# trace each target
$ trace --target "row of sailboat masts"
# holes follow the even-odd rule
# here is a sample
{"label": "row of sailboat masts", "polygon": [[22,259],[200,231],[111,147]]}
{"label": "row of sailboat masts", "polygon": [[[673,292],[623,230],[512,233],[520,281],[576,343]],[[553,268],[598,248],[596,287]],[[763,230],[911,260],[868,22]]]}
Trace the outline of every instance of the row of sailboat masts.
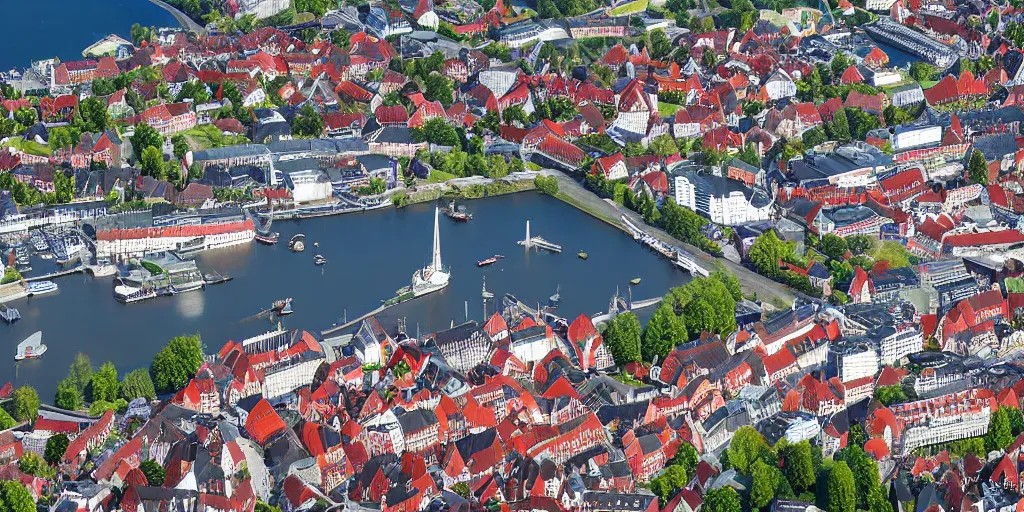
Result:
{"label": "row of sailboat masts", "polygon": [[517,243],[529,249],[532,248],[542,249],[557,253],[562,252],[562,247],[539,236],[535,236],[531,237],[530,228],[530,221],[526,220],[526,234],[525,238]]}

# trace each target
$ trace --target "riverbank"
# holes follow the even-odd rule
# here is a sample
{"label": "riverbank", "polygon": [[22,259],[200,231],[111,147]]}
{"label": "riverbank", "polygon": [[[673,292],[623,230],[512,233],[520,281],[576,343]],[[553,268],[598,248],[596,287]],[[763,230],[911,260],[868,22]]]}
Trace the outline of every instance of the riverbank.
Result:
{"label": "riverbank", "polygon": [[621,221],[621,216],[625,215],[632,222],[663,242],[681,247],[697,257],[700,265],[709,270],[713,270],[720,267],[736,276],[746,296],[756,295],[760,300],[780,309],[784,309],[791,306],[796,296],[787,286],[760,275],[743,266],[726,259],[712,256],[691,245],[679,240],[660,229],[646,224],[641,216],[611,201],[602,199],[564,173],[545,168],[539,173],[548,176],[554,176],[558,179],[559,187],[557,198],[591,216],[625,232],[626,228]]}
{"label": "riverbank", "polygon": [[197,23],[184,13],[175,7],[161,0],[148,0],[152,3],[162,8],[170,13],[177,21],[180,27],[184,28],[188,31],[202,35],[206,35],[206,29]]}

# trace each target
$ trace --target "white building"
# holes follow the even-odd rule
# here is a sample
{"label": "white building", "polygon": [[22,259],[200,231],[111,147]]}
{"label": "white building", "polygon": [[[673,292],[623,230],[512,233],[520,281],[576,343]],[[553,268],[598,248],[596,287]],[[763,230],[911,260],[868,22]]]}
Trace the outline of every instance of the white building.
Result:
{"label": "white building", "polygon": [[866,0],[865,8],[870,11],[888,11],[892,6],[895,2],[895,0]]}
{"label": "white building", "polygon": [[855,342],[831,343],[828,358],[828,375],[833,376],[838,376],[842,382],[846,383],[866,377],[872,377],[876,375],[879,369],[879,359],[875,348],[866,343]]}
{"label": "white building", "polygon": [[796,85],[794,81],[784,69],[780,68],[765,81],[765,87],[768,95],[771,100],[776,101],[788,97],[792,97],[796,95],[797,91]]}
{"label": "white building", "polygon": [[734,225],[750,222],[769,220],[774,204],[766,191],[747,187],[739,182],[716,176],[705,175],[688,171],[674,178],[674,196],[677,204],[701,214],[717,224]]}
{"label": "white building", "polygon": [[293,200],[297,203],[305,203],[325,200],[331,197],[333,192],[332,185],[329,177],[319,170],[307,170],[288,173],[285,180],[288,186],[292,191]]}
{"label": "white building", "polygon": [[898,87],[892,90],[891,103],[895,106],[902,107],[918,103],[925,100],[923,90],[917,82],[907,85]]}
{"label": "white building", "polygon": [[918,329],[911,327],[907,327],[896,330],[889,330],[880,342],[880,360],[882,365],[892,365],[912,353],[921,352],[923,344],[923,338],[922,333]]}
{"label": "white building", "polygon": [[892,143],[893,149],[899,151],[936,144],[940,143],[942,136],[942,128],[937,125],[914,126],[906,125],[895,127],[895,132],[892,138]]}
{"label": "white building", "polygon": [[519,69],[513,66],[500,66],[502,67],[491,68],[479,72],[478,77],[479,83],[485,86],[494,94],[496,98],[500,98],[507,94],[516,82],[519,74]]}

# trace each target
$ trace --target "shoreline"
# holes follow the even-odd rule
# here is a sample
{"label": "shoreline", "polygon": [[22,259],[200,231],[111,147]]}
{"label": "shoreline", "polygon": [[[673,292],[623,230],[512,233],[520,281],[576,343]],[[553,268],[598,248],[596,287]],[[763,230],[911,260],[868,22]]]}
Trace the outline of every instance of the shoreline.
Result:
{"label": "shoreline", "polygon": [[152,3],[162,8],[170,13],[176,20],[180,28],[186,29],[188,31],[201,34],[205,34],[206,32],[205,28],[201,26],[177,8],[161,0],[148,0]]}

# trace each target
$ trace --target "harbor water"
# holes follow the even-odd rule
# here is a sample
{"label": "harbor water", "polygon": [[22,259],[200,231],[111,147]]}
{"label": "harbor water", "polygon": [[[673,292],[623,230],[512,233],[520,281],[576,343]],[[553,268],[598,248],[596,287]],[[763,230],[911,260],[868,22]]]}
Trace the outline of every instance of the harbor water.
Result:
{"label": "harbor water", "polygon": [[159,6],[147,0],[95,0],[87,2],[78,0],[53,0],[46,2],[35,2],[16,0],[3,1],[5,26],[0,35],[0,71],[6,71],[13,67],[26,68],[30,61],[58,57],[63,61],[83,59],[81,52],[90,45],[112,33],[129,39],[132,24],[139,23],[145,26],[168,27],[177,27],[178,23],[170,13]]}
{"label": "harbor water", "polygon": [[[12,302],[24,317],[12,326],[0,325],[0,382],[35,385],[44,402],[51,402],[57,383],[78,351],[88,354],[96,367],[109,359],[121,373],[147,366],[156,352],[173,336],[199,332],[208,352],[215,352],[227,339],[240,340],[274,328],[267,320],[250,318],[278,299],[293,297],[295,313],[283,319],[284,328],[301,328],[317,334],[348,316],[349,320],[372,310],[409,282],[413,272],[430,261],[434,204],[419,204],[407,208],[274,223],[272,229],[281,233],[281,242],[272,247],[255,243],[201,254],[195,259],[203,272],[217,271],[235,280],[194,292],[127,305],[114,301],[112,279],[75,274],[57,279],[59,293]],[[560,284],[562,317],[604,312],[617,288],[625,297],[630,279],[643,278],[631,291],[636,301],[658,296],[690,279],[689,275],[633,240],[630,236],[554,198],[531,192],[465,202],[474,220],[458,223],[442,216],[440,226],[442,262],[452,273],[451,283],[445,290],[392,307],[379,316],[387,326],[404,317],[410,336],[432,332],[465,321],[467,300],[469,319],[482,320],[481,286],[486,275],[487,290],[496,296],[488,305],[488,315],[499,305],[502,294],[511,293],[525,303],[544,305]],[[13,363],[16,344],[40,329],[49,351],[41,359]],[[531,220],[531,233],[563,246],[563,254],[530,251],[515,243],[525,237],[526,219]],[[289,252],[286,241],[299,232],[307,236],[307,250],[301,253]],[[313,242],[329,262],[321,268],[313,264]],[[475,263],[497,254],[506,256],[494,264],[480,269]],[[590,257],[584,261],[575,255],[584,250]]]}

